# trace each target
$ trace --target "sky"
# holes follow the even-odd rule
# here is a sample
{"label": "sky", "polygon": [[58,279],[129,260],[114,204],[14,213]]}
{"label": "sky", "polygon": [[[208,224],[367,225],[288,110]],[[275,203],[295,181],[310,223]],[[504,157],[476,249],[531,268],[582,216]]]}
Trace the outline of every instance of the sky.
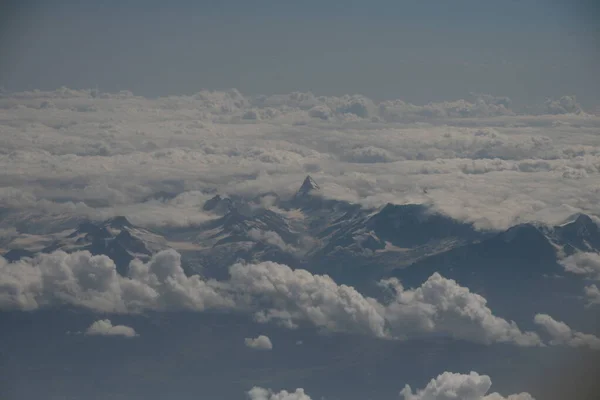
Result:
{"label": "sky", "polygon": [[191,1],[177,0],[170,2],[127,0],[123,1],[30,1],[3,1],[0,27],[0,85],[9,90],[100,87],[104,91],[127,89],[144,96],[191,94],[203,89],[237,89],[246,94],[267,94],[307,91],[320,95],[362,94],[377,100],[398,98],[418,104],[466,97],[472,92],[511,97],[516,107],[562,95],[575,95],[583,105],[593,109],[599,105],[600,84],[597,77],[599,36],[593,22],[599,7],[592,1],[534,0],[512,1],[442,0],[306,1],[300,2],[261,0]]}

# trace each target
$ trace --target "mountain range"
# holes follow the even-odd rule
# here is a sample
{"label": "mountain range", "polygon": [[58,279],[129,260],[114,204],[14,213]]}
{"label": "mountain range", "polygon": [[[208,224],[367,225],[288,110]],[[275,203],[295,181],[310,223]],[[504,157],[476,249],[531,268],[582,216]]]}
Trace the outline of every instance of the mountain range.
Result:
{"label": "mountain range", "polygon": [[[227,276],[229,266],[236,262],[274,261],[316,273],[330,275],[336,282],[352,285],[367,292],[376,290],[373,283],[382,278],[397,277],[407,286],[417,286],[433,273],[438,272],[483,295],[499,309],[522,310],[529,320],[532,310],[538,312],[538,307],[562,304],[576,298],[582,289],[581,279],[566,271],[558,262],[563,258],[577,252],[600,252],[600,228],[589,215],[579,214],[557,227],[533,223],[520,224],[503,231],[488,231],[476,229],[472,224],[451,218],[421,204],[388,204],[380,208],[366,209],[359,205],[323,197],[319,185],[308,175],[294,196],[285,200],[272,192],[248,199],[236,196],[216,195],[203,204],[203,211],[214,215],[209,221],[192,227],[151,229],[135,226],[123,215],[103,221],[81,221],[75,228],[42,235],[21,234],[5,246],[4,258],[11,261],[59,250],[68,252],[87,250],[94,254],[103,254],[113,259],[120,274],[127,275],[129,262],[135,258],[146,260],[159,251],[172,247],[181,253],[186,271],[220,279]],[[524,293],[531,290],[541,291],[532,304]],[[514,291],[513,295],[506,297],[506,290]],[[263,200],[269,198],[268,207]]]}

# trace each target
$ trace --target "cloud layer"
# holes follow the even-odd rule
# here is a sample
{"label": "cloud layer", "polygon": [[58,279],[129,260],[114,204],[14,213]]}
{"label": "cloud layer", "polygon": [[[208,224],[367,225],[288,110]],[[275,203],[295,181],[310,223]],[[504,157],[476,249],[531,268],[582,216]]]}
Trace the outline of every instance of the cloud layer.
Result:
{"label": "cloud layer", "polygon": [[[510,108],[510,99],[480,96],[471,101],[444,102],[419,106],[399,101],[375,102],[363,96],[318,97],[308,93],[247,97],[236,91],[202,92],[195,95],[149,99],[123,92],[112,94],[62,89],[51,92],[8,93],[0,95],[0,153],[0,205],[12,211],[0,228],[10,228],[15,221],[34,218],[52,222],[52,217],[69,215],[102,218],[124,214],[137,224],[186,226],[209,218],[199,207],[208,196],[204,191],[217,188],[221,193],[254,194],[272,190],[285,195],[295,190],[308,170],[315,175],[326,196],[372,205],[413,202],[427,203],[457,218],[473,221],[483,227],[504,227],[523,220],[557,221],[577,211],[600,213],[596,200],[600,166],[600,148],[596,134],[600,118],[583,113],[574,98],[567,96],[544,104],[539,115],[516,115]],[[181,196],[173,198],[152,198],[158,191]]]}
{"label": "cloud layer", "polygon": [[249,313],[260,323],[271,321],[292,329],[305,322],[325,331],[357,333],[382,338],[403,338],[432,333],[441,333],[455,338],[487,344],[502,342],[525,346],[542,345],[536,333],[521,331],[516,324],[495,316],[488,307],[484,298],[435,273],[418,288],[407,290],[395,279],[379,283],[393,292],[393,299],[386,303],[364,296],[351,286],[339,285],[328,276],[316,275],[301,269],[293,270],[287,266],[272,262],[253,264],[236,264],[230,267],[230,278],[224,281],[206,280],[197,275],[186,276],[181,266],[180,254],[173,250],[165,250],[155,255],[146,263],[136,260],[131,262],[128,278],[119,275],[112,260],[105,256],[92,256],[87,250],[69,254],[59,251],[12,263],[0,258],[0,309],[32,310],[43,307],[76,306],[101,312],[124,313],[137,313],[146,310],[166,311],[171,310],[216,310]]}

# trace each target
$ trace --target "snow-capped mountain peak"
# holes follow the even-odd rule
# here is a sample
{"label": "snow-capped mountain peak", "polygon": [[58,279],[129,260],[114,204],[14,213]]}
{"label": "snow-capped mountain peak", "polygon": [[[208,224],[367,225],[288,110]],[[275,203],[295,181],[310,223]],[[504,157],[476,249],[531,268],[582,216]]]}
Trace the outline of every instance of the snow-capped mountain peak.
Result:
{"label": "snow-capped mountain peak", "polygon": [[320,187],[314,180],[310,175],[307,175],[298,191],[297,190],[296,197],[300,196],[304,196],[316,190],[320,190]]}

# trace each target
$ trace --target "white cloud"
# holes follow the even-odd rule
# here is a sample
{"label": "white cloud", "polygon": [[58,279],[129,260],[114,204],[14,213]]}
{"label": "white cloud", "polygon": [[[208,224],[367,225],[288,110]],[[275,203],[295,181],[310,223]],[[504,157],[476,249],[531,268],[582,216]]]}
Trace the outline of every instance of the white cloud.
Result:
{"label": "white cloud", "polygon": [[[406,400],[536,400],[527,392],[509,395],[505,397],[496,392],[488,394],[492,384],[490,377],[486,375],[481,375],[476,372],[471,372],[468,374],[445,372],[433,379],[427,384],[425,388],[417,390],[415,394],[409,385],[406,385],[404,389],[400,391],[400,395]],[[283,391],[277,392],[260,387],[254,387],[247,393],[250,400],[311,400],[311,397],[306,394],[302,388],[297,389],[293,392]]]}
{"label": "white cloud", "polygon": [[587,305],[589,306],[600,305],[600,289],[594,284],[587,286],[584,288],[584,292],[587,300],[588,301]]}
{"label": "white cloud", "polygon": [[250,348],[261,350],[271,350],[273,347],[272,343],[269,337],[264,335],[259,335],[258,337],[254,338],[245,338],[244,341],[245,345]]}
{"label": "white cloud", "polygon": [[448,101],[437,103],[430,103],[423,106],[419,106],[398,100],[385,101],[379,104],[379,110],[382,117],[389,121],[395,121],[418,120],[426,118],[436,119],[453,118],[464,118],[483,117],[513,115],[513,111],[508,108],[509,102],[503,104],[489,97],[480,97],[474,104],[465,100]]}
{"label": "white cloud", "polygon": [[342,155],[342,159],[349,162],[354,163],[380,163],[389,162],[393,161],[393,157],[387,150],[380,148],[372,146],[359,146],[348,150]]}
{"label": "white cloud", "polygon": [[338,284],[329,277],[271,262],[252,264],[236,264],[230,267],[230,278],[224,281],[206,280],[197,275],[187,277],[182,270],[180,255],[173,250],[165,250],[155,255],[146,263],[136,260],[131,262],[128,277],[117,274],[115,264],[107,256],[92,256],[87,250],[69,254],[59,251],[12,263],[0,258],[0,309],[32,310],[37,308],[67,305],[82,307],[101,312],[136,313],[146,310],[226,310],[253,314],[258,323],[273,321],[292,329],[305,322],[327,331],[356,333],[382,338],[414,337],[426,333],[442,333],[460,339],[489,344],[497,342],[505,342],[523,346],[533,346],[542,344],[535,333],[520,331],[516,324],[495,316],[486,304],[486,300],[436,273],[416,289],[405,290],[396,279],[382,283],[394,289],[395,299],[387,305],[364,296],[352,287]]}
{"label": "white cloud", "polygon": [[212,283],[204,281],[198,276],[186,277],[180,264],[180,255],[172,250],[165,250],[156,255],[146,264],[134,259],[130,266],[130,277],[123,277],[118,274],[114,262],[106,256],[93,256],[87,251],[77,252],[69,254],[59,251],[49,254],[41,254],[30,261],[22,260],[12,264],[0,257],[0,309],[8,309],[32,310],[42,307],[72,305],[103,312],[131,313],[149,309],[157,310],[174,309],[188,309],[201,311],[208,308],[232,307],[232,302],[220,294],[212,287]]}
{"label": "white cloud", "polygon": [[277,247],[284,251],[292,253],[296,253],[297,249],[293,246],[286,243],[280,236],[280,235],[273,231],[263,231],[256,228],[251,228],[247,235],[252,239],[258,241],[262,241]]}
{"label": "white cloud", "polygon": [[[561,219],[576,211],[600,214],[600,205],[594,201],[600,173],[600,146],[595,135],[600,124],[598,117],[577,112],[575,99],[567,97],[547,105],[555,115],[512,115],[509,99],[478,95],[472,102],[463,100],[418,106],[398,101],[388,101],[377,104],[363,96],[320,97],[307,93],[254,97],[244,96],[236,91],[202,92],[195,95],[149,99],[126,93],[109,94],[65,89],[49,92],[4,93],[0,100],[0,165],[2,169],[0,205],[12,211],[0,225],[0,229],[10,228],[11,220],[52,215],[98,217],[124,214],[136,223],[151,225],[192,225],[208,218],[200,210],[202,190],[218,187],[222,193],[254,194],[270,190],[286,195],[298,187],[308,168],[320,172],[317,177],[325,195],[368,204],[424,202],[457,218],[476,222],[478,226],[504,228],[516,221]],[[158,191],[189,192],[186,202],[172,201],[139,202]],[[241,118],[249,112],[258,118],[250,121]],[[426,198],[418,188],[426,186],[429,190]],[[39,107],[44,102],[53,107]]]}
{"label": "white cloud", "polygon": [[562,96],[559,100],[549,99],[546,102],[547,112],[550,114],[579,114],[583,113],[583,109],[581,107],[577,102],[575,96]]}
{"label": "white cloud", "polygon": [[560,261],[560,263],[565,269],[565,270],[576,274],[585,275],[596,280],[600,280],[600,254],[588,252],[578,252]]}
{"label": "white cloud", "polygon": [[534,322],[542,327],[551,338],[549,345],[564,345],[572,347],[588,347],[594,350],[600,350],[600,338],[593,335],[579,332],[572,330],[568,325],[563,322],[554,320],[552,317],[546,314],[537,314],[534,319]]}
{"label": "white cloud", "polygon": [[247,394],[250,400],[311,400],[311,398],[306,394],[302,388],[298,388],[293,392],[288,392],[284,390],[278,392],[274,392],[268,389],[263,388],[259,387],[253,387]]}
{"label": "white cloud", "polygon": [[90,325],[85,332],[85,335],[89,335],[112,336],[121,336],[125,337],[130,338],[138,336],[138,335],[133,328],[123,325],[113,325],[109,319],[105,319],[96,321]]}
{"label": "white cloud", "polygon": [[241,299],[242,304],[248,301],[247,307],[253,306],[255,299],[269,299],[257,316],[259,321],[264,322],[271,320],[278,321],[289,327],[294,326],[296,321],[308,321],[318,327],[333,331],[341,331],[361,333],[385,338],[385,320],[367,298],[350,286],[336,284],[330,277],[322,275],[314,275],[305,270],[293,270],[287,266],[271,262],[247,265],[239,264],[233,265],[230,269],[231,278],[228,282],[229,287],[236,293],[247,294],[246,299]]}
{"label": "white cloud", "polygon": [[429,382],[425,388],[418,390],[414,394],[409,384],[399,393],[406,400],[511,400],[534,400],[532,396],[528,393],[515,394],[504,397],[497,393],[487,394],[492,384],[490,377],[486,375],[480,375],[474,371],[467,374],[444,372]]}
{"label": "white cloud", "polygon": [[435,273],[418,288],[411,290],[405,290],[397,279],[384,280],[381,284],[394,290],[395,300],[385,307],[384,314],[391,327],[392,332],[408,333],[412,331],[424,333],[429,332],[441,332],[446,333],[456,338],[488,344],[498,342],[505,342],[512,343],[522,346],[534,346],[542,344],[537,334],[530,332],[522,332],[514,322],[507,321],[494,315],[488,306],[486,299],[479,295],[470,292],[468,288],[462,287],[453,280],[444,278],[439,273]]}

